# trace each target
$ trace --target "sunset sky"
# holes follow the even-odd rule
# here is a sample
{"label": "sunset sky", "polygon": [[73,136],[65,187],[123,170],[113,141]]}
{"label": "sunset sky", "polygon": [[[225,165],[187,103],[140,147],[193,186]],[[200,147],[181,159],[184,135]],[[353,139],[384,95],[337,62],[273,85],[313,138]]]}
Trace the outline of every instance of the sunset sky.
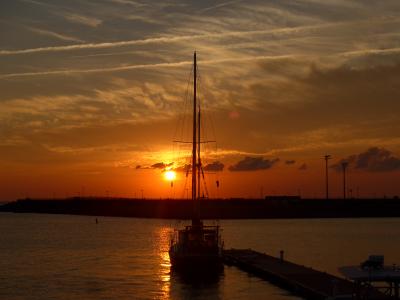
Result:
{"label": "sunset sky", "polygon": [[78,195],[169,198],[186,197],[185,172],[179,172],[173,186],[163,177],[165,166],[184,168],[173,143],[178,122],[181,117],[191,69],[193,51],[197,51],[201,79],[200,96],[204,110],[212,120],[218,147],[204,160],[210,197],[258,197],[262,194],[300,194],[305,197],[323,197],[325,192],[324,154],[332,155],[329,168],[331,196],[342,197],[342,175],[338,167],[343,159],[349,162],[348,185],[354,195],[365,197],[400,195],[400,0],[352,1],[339,0],[217,1],[51,0],[1,0],[0,9],[0,201],[24,197],[62,197]]}

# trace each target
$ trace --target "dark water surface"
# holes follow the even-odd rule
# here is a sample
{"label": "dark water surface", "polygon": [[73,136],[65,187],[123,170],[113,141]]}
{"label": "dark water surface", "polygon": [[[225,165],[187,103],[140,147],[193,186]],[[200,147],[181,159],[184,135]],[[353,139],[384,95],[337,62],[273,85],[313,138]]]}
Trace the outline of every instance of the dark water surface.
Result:
{"label": "dark water surface", "polygon": [[[205,299],[265,299],[276,300],[297,298],[256,277],[250,276],[234,267],[225,267],[223,273],[218,279],[201,282],[193,282],[171,271],[167,252],[171,231],[179,222],[166,220],[99,217],[99,223],[95,224],[95,217],[61,215],[0,213],[0,299]],[[384,254],[387,263],[400,263],[400,219],[317,219],[315,220],[241,220],[221,221],[226,248],[249,248],[275,255],[283,248],[287,259],[325,271],[337,274],[337,267],[342,265],[357,264],[371,254]]]}

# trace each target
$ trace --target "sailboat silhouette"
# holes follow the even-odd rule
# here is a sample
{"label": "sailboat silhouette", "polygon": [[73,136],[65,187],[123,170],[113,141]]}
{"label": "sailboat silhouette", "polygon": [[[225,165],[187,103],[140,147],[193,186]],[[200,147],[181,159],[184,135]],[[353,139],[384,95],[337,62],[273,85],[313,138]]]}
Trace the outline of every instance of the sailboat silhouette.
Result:
{"label": "sailboat silhouette", "polygon": [[192,150],[191,176],[192,182],[191,197],[193,205],[192,218],[191,224],[182,229],[175,231],[175,234],[171,241],[169,252],[170,259],[172,267],[181,268],[190,268],[194,267],[198,269],[207,269],[211,270],[222,265],[222,255],[223,243],[221,238],[221,234],[220,226],[208,226],[204,225],[199,213],[200,189],[201,160],[200,149],[200,137],[201,133],[200,126],[200,119],[201,115],[200,106],[197,102],[197,63],[196,52],[194,52],[193,61],[194,70],[193,75],[193,117]]}

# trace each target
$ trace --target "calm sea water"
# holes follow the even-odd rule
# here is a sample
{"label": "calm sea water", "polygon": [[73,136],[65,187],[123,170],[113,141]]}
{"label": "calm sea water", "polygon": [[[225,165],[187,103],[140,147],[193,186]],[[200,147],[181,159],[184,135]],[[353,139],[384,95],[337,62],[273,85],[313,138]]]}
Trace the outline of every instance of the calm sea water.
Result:
{"label": "calm sea water", "polygon": [[[33,214],[18,214],[0,213],[0,299],[190,299],[299,299],[256,277],[250,276],[234,267],[225,267],[222,275],[216,280],[209,282],[192,282],[170,271],[170,265],[168,256],[169,234],[178,222],[165,220],[100,217],[97,225],[94,217],[80,216]],[[329,272],[337,274],[337,267],[342,265],[357,264],[371,254],[385,254],[385,260],[389,263],[400,263],[400,219],[317,219],[315,220],[239,220],[221,221],[226,248],[249,248],[275,255],[282,249],[287,259]]]}

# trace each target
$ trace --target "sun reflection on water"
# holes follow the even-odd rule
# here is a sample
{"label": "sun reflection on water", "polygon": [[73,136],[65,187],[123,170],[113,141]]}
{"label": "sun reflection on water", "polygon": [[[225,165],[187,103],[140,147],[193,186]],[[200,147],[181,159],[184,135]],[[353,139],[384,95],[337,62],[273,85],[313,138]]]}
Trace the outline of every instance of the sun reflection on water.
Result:
{"label": "sun reflection on water", "polygon": [[157,233],[159,244],[159,269],[158,276],[161,283],[161,295],[160,299],[170,299],[171,278],[170,269],[171,265],[168,250],[169,250],[170,238],[172,230],[170,227],[160,227]]}

